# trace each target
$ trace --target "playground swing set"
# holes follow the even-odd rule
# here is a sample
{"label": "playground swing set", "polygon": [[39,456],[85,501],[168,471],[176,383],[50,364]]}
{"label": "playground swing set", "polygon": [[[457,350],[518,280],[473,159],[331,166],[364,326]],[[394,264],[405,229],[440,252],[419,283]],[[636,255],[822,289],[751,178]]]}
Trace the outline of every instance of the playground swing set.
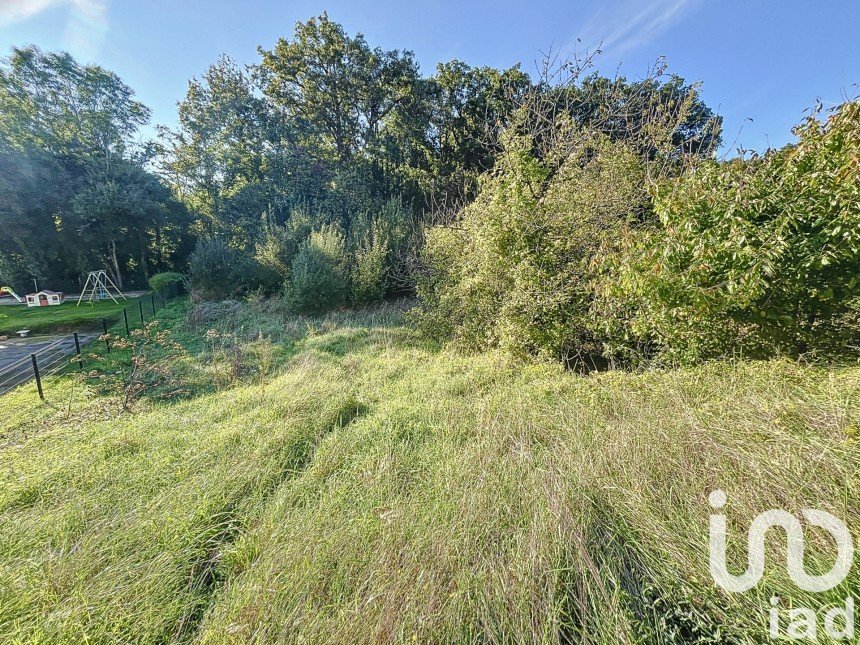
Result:
{"label": "playground swing set", "polygon": [[[104,270],[89,272],[84,286],[77,302],[78,307],[84,299],[88,302],[111,299],[118,304],[117,296],[127,301],[126,297],[119,289]],[[10,296],[20,304],[25,304],[29,307],[55,306],[65,303],[65,297],[63,293],[49,290],[42,290],[35,293],[27,294],[23,299],[10,286],[1,286],[0,291],[0,296],[6,294]]]}
{"label": "playground swing set", "polygon": [[126,296],[121,292],[104,270],[89,272],[83,289],[78,299],[76,306],[79,306],[82,300],[86,297],[87,301],[91,302],[95,300],[105,300],[109,298],[118,304],[117,300],[111,292],[111,287],[118,296],[127,301]]}

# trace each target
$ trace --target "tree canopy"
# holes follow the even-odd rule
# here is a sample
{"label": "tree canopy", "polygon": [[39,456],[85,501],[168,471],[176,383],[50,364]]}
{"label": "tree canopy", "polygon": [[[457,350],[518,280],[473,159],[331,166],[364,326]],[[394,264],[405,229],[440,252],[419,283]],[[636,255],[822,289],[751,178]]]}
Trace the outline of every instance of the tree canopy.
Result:
{"label": "tree canopy", "polygon": [[7,282],[30,285],[30,278],[39,278],[54,288],[75,288],[81,275],[96,267],[106,266],[119,286],[131,277],[143,282],[151,271],[171,265],[182,244],[182,230],[188,218],[185,209],[158,178],[147,170],[147,153],[133,140],[140,126],[148,122],[150,111],[134,98],[134,92],[113,73],[94,65],[82,66],[66,53],[46,53],[33,46],[14,50],[0,67],[0,190],[0,277]]}
{"label": "tree canopy", "polygon": [[858,326],[856,216],[857,102],[848,101],[823,122],[816,115],[797,128],[798,144],[754,158],[718,161],[723,122],[702,100],[698,86],[670,73],[661,61],[645,78],[603,77],[583,65],[549,62],[532,74],[447,60],[423,76],[412,51],[377,48],[323,14],[301,23],[246,67],[224,55],[189,83],[174,130],[160,128],[157,142],[139,142],[138,132],[151,115],[126,84],[110,71],[34,47],[15,48],[0,68],[0,280],[23,283],[38,277],[66,289],[90,268],[107,266],[118,285],[144,285],[153,272],[190,270],[192,286],[200,297],[229,298],[256,292],[282,296],[291,310],[307,312],[370,304],[397,293],[418,294],[416,319],[423,329],[475,348],[499,345],[521,355],[547,357],[578,365],[702,360],[741,347],[750,354],[797,353],[837,346]]}

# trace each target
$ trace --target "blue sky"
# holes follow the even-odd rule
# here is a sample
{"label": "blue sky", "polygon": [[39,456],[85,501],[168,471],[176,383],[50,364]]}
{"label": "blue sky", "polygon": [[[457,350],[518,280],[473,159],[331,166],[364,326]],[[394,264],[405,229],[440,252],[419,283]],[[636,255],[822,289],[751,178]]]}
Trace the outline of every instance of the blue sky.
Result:
{"label": "blue sky", "polygon": [[604,45],[598,68],[605,73],[620,72],[630,77],[642,76],[659,56],[666,56],[671,70],[691,81],[702,80],[705,100],[725,118],[725,150],[731,154],[738,146],[758,150],[791,142],[790,129],[818,97],[828,106],[857,94],[860,81],[860,2],[855,0],[808,2],[789,0],[611,0],[523,1],[383,0],[313,2],[302,0],[244,2],[225,0],[0,0],[0,48],[5,56],[12,46],[34,43],[47,50],[66,49],[83,61],[96,62],[117,72],[153,110],[153,122],[175,126],[176,102],[183,96],[189,78],[199,74],[223,52],[246,64],[257,60],[256,46],[271,47],[279,36],[291,34],[294,23],[327,10],[331,18],[343,24],[350,33],[362,31],[372,46],[413,50],[425,74],[431,73],[436,62],[458,57],[470,64],[507,67],[521,60],[530,72],[541,49]]}

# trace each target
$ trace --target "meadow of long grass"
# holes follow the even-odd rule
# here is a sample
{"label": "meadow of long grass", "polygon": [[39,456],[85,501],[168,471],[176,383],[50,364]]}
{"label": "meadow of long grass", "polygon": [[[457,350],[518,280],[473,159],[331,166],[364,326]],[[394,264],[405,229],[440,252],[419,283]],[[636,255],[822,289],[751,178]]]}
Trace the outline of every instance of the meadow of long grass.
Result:
{"label": "meadow of long grass", "polygon": [[[174,400],[144,396],[130,414],[110,402],[114,394],[71,375],[57,383],[46,405],[24,388],[3,398],[0,413],[0,636],[4,642],[581,642],[760,642],[767,639],[769,599],[776,594],[783,606],[823,607],[860,592],[857,568],[840,586],[824,594],[801,593],[785,575],[784,542],[775,537],[764,580],[746,594],[726,594],[715,585],[708,570],[708,494],[717,487],[727,492],[734,568],[741,569],[746,557],[744,533],[755,515],[768,508],[829,510],[855,529],[860,525],[857,428],[860,421],[860,366],[812,366],[786,361],[713,363],[698,368],[637,374],[610,372],[579,376],[552,365],[524,365],[497,353],[464,356],[418,338],[404,326],[398,307],[312,319],[291,318],[271,306],[239,304],[195,308],[176,302],[165,311],[166,323],[190,350],[183,373],[189,391]],[[212,327],[247,349],[266,342],[278,348],[270,370],[257,374],[249,369],[217,388],[208,385],[223,356],[202,337]],[[825,533],[807,535],[808,566],[827,569],[833,547]],[[120,351],[100,369],[119,369]]]}

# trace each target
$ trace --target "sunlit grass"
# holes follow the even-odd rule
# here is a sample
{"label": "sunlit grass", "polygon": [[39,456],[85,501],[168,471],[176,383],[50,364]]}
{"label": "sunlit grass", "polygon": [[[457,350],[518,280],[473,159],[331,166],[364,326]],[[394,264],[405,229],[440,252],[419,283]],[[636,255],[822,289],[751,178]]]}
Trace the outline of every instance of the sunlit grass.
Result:
{"label": "sunlit grass", "polygon": [[[78,306],[73,298],[60,305],[41,307],[28,307],[24,305],[8,305],[0,306],[0,334],[11,334],[21,329],[27,329],[35,333],[72,330],[78,325],[97,322],[102,318],[108,318],[121,312],[124,307],[128,307],[130,322],[139,323],[139,307],[137,298],[131,298],[115,303],[110,300],[83,302]],[[147,299],[144,304],[146,318],[150,317],[150,304]]]}
{"label": "sunlit grass", "polygon": [[[757,592],[731,596],[718,591],[708,574],[708,493],[718,486],[728,492],[735,542],[756,514],[768,508],[822,507],[858,527],[858,443],[848,436],[860,419],[860,367],[810,367],[782,361],[716,365],[674,372],[575,376],[554,366],[525,366],[497,354],[465,357],[420,340],[403,326],[396,308],[307,320],[288,317],[273,305],[219,305],[198,309],[187,324],[175,315],[177,334],[192,350],[188,375],[196,394],[182,401],[143,400],[132,415],[120,414],[104,397],[82,397],[84,386],[69,376],[43,406],[28,389],[3,397],[0,418],[0,639],[56,641],[351,642],[407,641],[432,642],[713,642],[765,640],[769,596],[815,608],[860,592],[857,569],[841,587],[816,597],[794,589],[782,566],[771,567]],[[245,376],[218,391],[205,383],[221,359],[201,338],[210,326],[232,334],[248,347],[270,337],[281,350],[273,373]],[[831,553],[827,538],[809,538],[812,553]]]}

